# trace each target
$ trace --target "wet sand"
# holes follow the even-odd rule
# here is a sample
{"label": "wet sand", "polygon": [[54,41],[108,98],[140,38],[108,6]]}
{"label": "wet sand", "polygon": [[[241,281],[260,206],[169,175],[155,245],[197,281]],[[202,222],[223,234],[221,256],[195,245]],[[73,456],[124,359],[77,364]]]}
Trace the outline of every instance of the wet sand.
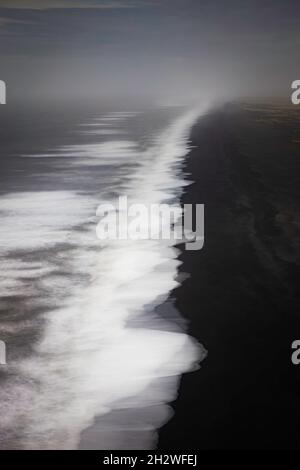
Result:
{"label": "wet sand", "polygon": [[174,404],[175,416],[160,432],[159,449],[294,449],[300,446],[299,422],[300,418],[300,368],[291,363],[291,343],[300,337],[300,321],[299,296],[297,292],[300,253],[299,246],[300,221],[297,206],[299,199],[299,187],[300,113],[297,107],[254,103],[227,105],[200,119],[191,134],[192,149],[186,160],[185,170],[194,182],[185,192],[181,203],[205,203],[205,247],[200,251],[181,251],[181,273],[189,273],[189,277],[174,293],[176,307],[189,322],[189,332],[201,342],[208,351],[208,357],[202,362],[200,371],[184,375],[178,399]]}

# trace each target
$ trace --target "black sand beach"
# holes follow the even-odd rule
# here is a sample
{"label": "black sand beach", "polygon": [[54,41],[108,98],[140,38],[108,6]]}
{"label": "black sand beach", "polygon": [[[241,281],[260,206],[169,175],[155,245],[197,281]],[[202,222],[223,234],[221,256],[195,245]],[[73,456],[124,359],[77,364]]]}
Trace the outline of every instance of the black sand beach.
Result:
{"label": "black sand beach", "polygon": [[297,291],[297,283],[299,272],[299,218],[297,214],[300,137],[300,115],[297,107],[254,103],[228,105],[200,119],[192,131],[191,142],[193,148],[187,158],[185,170],[194,182],[185,192],[181,203],[205,203],[205,247],[200,251],[183,251],[181,271],[191,275],[174,293],[177,308],[189,321],[189,332],[200,341],[208,351],[208,357],[202,362],[200,371],[184,375],[178,399],[174,404],[175,416],[160,432],[159,449],[295,449],[300,447],[299,421],[300,417],[300,368],[291,363],[291,343],[300,336],[299,297]]}

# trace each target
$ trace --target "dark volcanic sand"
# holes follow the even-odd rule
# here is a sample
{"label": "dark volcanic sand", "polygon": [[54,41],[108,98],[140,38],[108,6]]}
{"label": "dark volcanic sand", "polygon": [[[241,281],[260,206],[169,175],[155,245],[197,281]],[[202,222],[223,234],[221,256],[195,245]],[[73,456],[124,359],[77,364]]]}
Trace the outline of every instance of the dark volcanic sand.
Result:
{"label": "dark volcanic sand", "polygon": [[300,126],[300,109],[293,107],[242,105],[235,104],[213,112],[201,119],[192,131],[191,142],[194,147],[187,159],[186,170],[196,182],[186,190],[182,203],[205,203],[205,247],[200,251],[182,251],[182,272],[190,273],[190,278],[174,292],[177,307],[190,322],[190,334],[198,339],[208,351],[208,356],[202,363],[199,371],[184,376],[178,400],[174,404],[175,416],[160,432],[159,449],[279,449],[300,447],[300,367],[291,363],[291,343],[300,337],[300,314],[297,281],[299,277],[299,219],[297,215],[299,196]]}

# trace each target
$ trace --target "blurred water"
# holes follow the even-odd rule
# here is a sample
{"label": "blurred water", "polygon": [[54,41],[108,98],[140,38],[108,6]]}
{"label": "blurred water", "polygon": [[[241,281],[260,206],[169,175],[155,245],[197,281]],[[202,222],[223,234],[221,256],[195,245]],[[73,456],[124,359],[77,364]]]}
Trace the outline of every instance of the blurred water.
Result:
{"label": "blurred water", "polygon": [[[167,202],[176,206],[185,182],[179,165],[187,152],[189,131],[199,113],[179,109],[124,110],[94,114],[71,124],[61,135],[45,131],[48,141],[59,145],[26,146],[22,149],[9,150],[0,163],[6,170],[0,202],[1,225],[0,229],[2,273],[0,277],[1,338],[7,342],[9,364],[1,370],[0,413],[0,448],[53,449],[93,448],[98,449],[146,449],[156,447],[156,430],[172,416],[168,403],[175,399],[181,374],[194,368],[203,355],[201,348],[184,331],[184,323],[179,322],[180,315],[168,300],[171,292],[177,285],[178,252],[173,241],[147,240],[99,241],[96,236],[96,209],[100,202],[115,200],[119,194],[146,204]],[[163,304],[167,315],[158,315],[156,307]]]}

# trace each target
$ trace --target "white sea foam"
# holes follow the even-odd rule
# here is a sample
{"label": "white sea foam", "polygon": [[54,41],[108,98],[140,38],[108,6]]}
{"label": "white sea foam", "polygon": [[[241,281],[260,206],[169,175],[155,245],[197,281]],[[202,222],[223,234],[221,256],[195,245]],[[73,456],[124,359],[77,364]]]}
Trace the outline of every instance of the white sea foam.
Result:
{"label": "white sea foam", "polygon": [[23,155],[23,157],[30,158],[67,158],[71,160],[73,165],[98,166],[119,165],[125,162],[127,163],[134,162],[138,159],[138,155],[135,142],[127,140],[116,140],[108,142],[92,144],[87,144],[67,145],[56,149],[53,153],[49,153],[28,155]]}
{"label": "white sea foam", "polygon": [[65,242],[70,234],[70,228],[79,222],[82,223],[92,220],[93,212],[95,201],[87,196],[77,194],[71,191],[39,191],[35,192],[28,192],[10,193],[1,197],[0,202],[0,211],[2,223],[0,227],[0,236],[1,242],[0,253],[5,254],[7,251],[37,249],[47,246],[55,246],[56,244]]}
{"label": "white sea foam", "polygon": [[[151,312],[155,306],[161,304],[178,284],[176,277],[179,264],[175,243],[167,240],[113,241],[105,240],[83,264],[90,277],[86,284],[69,286],[70,294],[57,308],[44,314],[47,324],[42,338],[31,357],[13,364],[16,375],[2,391],[0,408],[5,405],[5,419],[1,426],[13,426],[24,430],[18,447],[29,449],[67,449],[95,447],[99,449],[154,448],[156,440],[156,430],[170,417],[171,411],[167,404],[176,397],[179,379],[182,373],[192,370],[202,357],[201,350],[194,340],[183,332],[171,332],[167,321],[155,322]],[[146,204],[169,201],[174,205],[178,204],[177,196],[184,183],[174,166],[187,154],[187,141],[190,127],[200,113],[192,112],[179,119],[164,132],[142,156],[140,165],[127,188],[127,197]],[[91,202],[78,194],[69,205],[70,194],[60,194],[71,213],[65,221],[57,204],[57,213],[48,207],[48,215],[42,216],[32,198],[24,199],[24,211],[35,215],[39,229],[33,234],[27,226],[22,246],[26,249],[41,244],[40,236],[46,244],[63,239],[76,218],[88,218]],[[103,144],[101,150],[93,146],[72,147],[64,150],[91,159],[94,151],[99,160],[121,162],[136,157],[138,153],[134,143],[123,141]],[[88,256],[87,248],[96,244],[95,224],[91,233],[76,234],[75,239],[79,247],[73,249],[72,255],[80,271],[82,259]],[[20,220],[20,227],[26,225],[26,216],[19,213],[19,201],[8,195],[2,209],[16,212],[15,221]],[[24,266],[25,279],[30,267],[38,274],[43,267],[36,263]],[[39,194],[41,208],[48,199]],[[10,241],[6,237],[7,248],[14,246],[15,240]],[[6,269],[14,271],[18,265],[10,264]],[[53,287],[59,282],[54,278]]]}
{"label": "white sea foam", "polygon": [[96,135],[103,136],[114,135],[118,135],[125,134],[125,132],[117,129],[110,128],[107,128],[103,129],[97,129],[93,130],[85,131],[82,132],[83,135]]}

